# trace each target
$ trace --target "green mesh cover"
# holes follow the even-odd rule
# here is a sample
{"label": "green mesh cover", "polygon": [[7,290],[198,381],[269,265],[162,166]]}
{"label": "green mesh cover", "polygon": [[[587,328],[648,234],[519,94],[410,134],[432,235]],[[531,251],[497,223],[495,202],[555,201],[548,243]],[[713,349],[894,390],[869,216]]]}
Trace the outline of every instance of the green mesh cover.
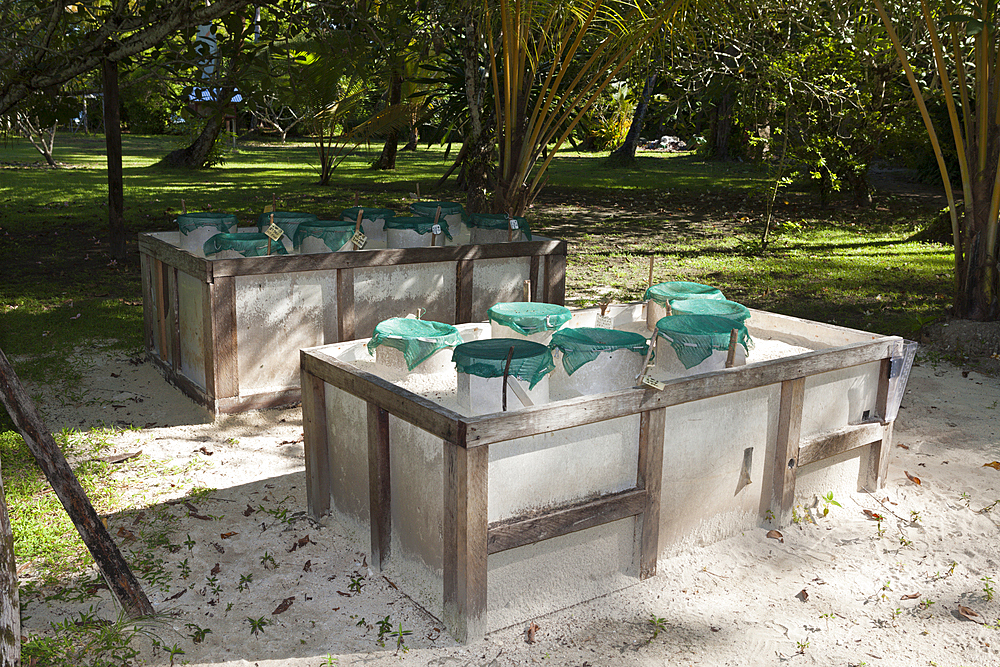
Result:
{"label": "green mesh cover", "polygon": [[401,351],[407,363],[408,369],[412,370],[436,352],[442,349],[456,346],[462,344],[462,337],[455,326],[448,324],[411,318],[391,318],[381,322],[375,327],[373,335],[366,346],[372,355],[378,346],[385,345]]}
{"label": "green mesh cover", "polygon": [[409,208],[412,213],[419,216],[428,216],[433,219],[436,214],[437,206],[441,206],[441,216],[456,215],[461,215],[463,221],[468,221],[468,216],[460,203],[443,201],[422,201],[409,204]]}
{"label": "green mesh cover", "polygon": [[[470,226],[482,229],[505,230],[509,230],[509,224],[510,216],[503,214],[474,214],[469,222]],[[524,234],[528,240],[532,240],[532,235],[529,224],[526,218],[520,217],[513,218],[518,222],[518,227]]]}
{"label": "green mesh cover", "polygon": [[[395,217],[385,221],[385,229],[410,230],[422,235],[432,233],[432,229],[435,223],[433,217],[421,216],[412,216],[408,217]],[[448,239],[452,239],[449,231],[449,227],[446,223],[438,222],[437,224],[441,227],[441,231]]]}
{"label": "green mesh cover", "polygon": [[456,346],[452,358],[459,372],[486,378],[503,377],[507,357],[512,346],[514,349],[508,374],[529,383],[529,388],[533,388],[542,378],[555,367],[550,349],[544,345],[523,339],[495,338],[469,342]]}
{"label": "green mesh cover", "polygon": [[737,340],[748,354],[753,344],[745,325],[738,320],[712,315],[672,315],[660,319],[656,326],[656,335],[661,336],[669,342],[675,351],[678,358],[687,370],[706,360],[716,350],[728,350],[730,334],[734,328],[739,332]]}
{"label": "green mesh cover", "polygon": [[646,290],[643,300],[647,301],[651,299],[662,306],[667,306],[670,299],[693,298],[704,298],[721,300],[725,298],[720,290],[714,287],[693,282],[675,281],[653,285]]}
{"label": "green mesh cover", "polygon": [[571,375],[582,366],[596,359],[602,351],[611,351],[624,349],[633,351],[644,356],[648,349],[649,341],[639,333],[600,328],[564,328],[554,333],[549,348],[558,349],[562,352],[562,364],[568,375]]}
{"label": "green mesh cover", "polygon": [[539,302],[514,302],[510,303],[499,303],[489,308],[488,313],[489,320],[505,326],[525,336],[545,331],[551,331],[559,328],[569,321],[572,317],[568,308],[559,305]]}
{"label": "green mesh cover", "polygon": [[355,224],[344,221],[332,221],[318,220],[311,222],[301,223],[297,228],[293,236],[293,247],[299,250],[304,239],[314,237],[321,239],[330,251],[337,251],[353,238]]}
{"label": "green mesh cover", "polygon": [[218,212],[192,212],[177,216],[177,222],[179,226],[179,230],[182,235],[186,235],[198,228],[210,227],[214,227],[221,233],[227,233],[239,223],[235,215]]}
{"label": "green mesh cover", "polygon": [[379,208],[353,207],[343,210],[341,214],[342,219],[356,224],[359,211],[363,211],[361,220],[373,222],[380,219],[387,220],[395,216],[394,210]]}
{"label": "green mesh cover", "polygon": [[[301,212],[293,212],[275,211],[273,214],[273,222],[284,230],[286,235],[291,236],[296,226],[305,222],[312,222],[318,220],[318,216],[314,214]],[[263,233],[270,225],[272,213],[263,213],[258,217],[257,224],[258,230]]]}
{"label": "green mesh cover", "polygon": [[723,299],[689,298],[685,299],[675,299],[670,302],[672,315],[714,315],[737,320],[741,323],[745,323],[751,316],[749,309],[739,303]]}
{"label": "green mesh cover", "polygon": [[[204,255],[209,256],[227,250],[233,250],[246,257],[266,256],[268,252],[268,244],[270,240],[264,233],[244,232],[238,233],[223,233],[217,234],[206,241],[203,247]],[[280,241],[276,242],[271,241],[270,245],[271,255],[284,255],[288,253]]]}

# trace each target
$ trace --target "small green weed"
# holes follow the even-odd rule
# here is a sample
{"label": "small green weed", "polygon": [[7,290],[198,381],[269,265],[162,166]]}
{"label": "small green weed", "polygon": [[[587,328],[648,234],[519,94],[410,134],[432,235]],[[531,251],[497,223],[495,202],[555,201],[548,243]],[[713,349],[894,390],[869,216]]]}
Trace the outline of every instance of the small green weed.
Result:
{"label": "small green weed", "polygon": [[266,618],[262,617],[257,618],[247,617],[246,620],[250,624],[251,634],[255,636],[263,632],[265,627],[271,623]]}
{"label": "small green weed", "polygon": [[653,627],[653,635],[650,641],[656,640],[660,632],[666,630],[666,619],[653,614],[648,620],[648,623]]}

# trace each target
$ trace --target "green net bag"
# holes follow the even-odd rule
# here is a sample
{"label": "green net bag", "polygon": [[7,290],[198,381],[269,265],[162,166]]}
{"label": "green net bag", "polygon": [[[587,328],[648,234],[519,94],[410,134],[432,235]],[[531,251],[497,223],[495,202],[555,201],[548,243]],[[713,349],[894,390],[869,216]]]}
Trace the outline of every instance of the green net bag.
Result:
{"label": "green net bag", "polygon": [[[432,233],[435,223],[433,217],[421,216],[412,216],[408,217],[395,217],[385,221],[385,229],[410,230],[422,235]],[[447,224],[443,224],[437,223],[440,228],[442,233],[450,240],[452,238]]]}
{"label": "green net bag", "polygon": [[217,234],[205,242],[203,249],[205,255],[210,256],[228,250],[234,251],[245,257],[255,257],[268,255],[268,245],[270,241],[270,255],[284,255],[288,253],[280,242],[273,242],[264,233],[244,232],[238,233],[223,233]]}
{"label": "green net bag", "polygon": [[403,354],[408,367],[411,371],[437,351],[459,345],[463,342],[461,335],[455,326],[448,324],[411,318],[391,318],[381,322],[375,327],[373,335],[366,346],[372,355],[378,346],[383,345],[399,350]]}
{"label": "green net bag", "polygon": [[648,349],[649,341],[639,333],[609,329],[585,327],[587,328],[565,328],[555,332],[548,347],[562,351],[562,363],[567,375],[571,375],[582,366],[596,359],[602,351],[611,351],[623,349],[645,355]]}
{"label": "green net bag", "polygon": [[441,206],[441,217],[455,215],[461,215],[463,221],[467,221],[468,217],[463,206],[459,203],[443,201],[422,201],[409,204],[410,211],[415,215],[434,218],[436,214],[438,206]]}
{"label": "green net bag", "polygon": [[643,300],[647,301],[651,299],[660,305],[666,307],[671,299],[702,298],[723,300],[725,298],[720,290],[714,287],[693,282],[679,281],[674,281],[653,285],[646,290]]}
{"label": "green net bag", "polygon": [[655,335],[662,337],[671,344],[680,362],[687,370],[699,364],[710,356],[715,350],[728,350],[731,331],[735,329],[738,333],[737,341],[748,354],[753,344],[745,325],[738,320],[712,315],[672,315],[660,319],[657,323]]}
{"label": "green net bag", "polygon": [[701,298],[688,298],[684,299],[675,299],[670,302],[672,315],[713,315],[733,319],[743,323],[750,318],[751,314],[748,308],[739,303],[723,299]]}
{"label": "green net bag", "polygon": [[490,321],[507,327],[523,335],[527,336],[545,331],[552,331],[560,328],[573,317],[568,308],[559,305],[539,302],[512,302],[510,303],[498,303],[488,309],[488,317]]}
{"label": "green net bag", "polygon": [[[509,230],[511,216],[504,214],[483,214],[481,213],[472,215],[469,226],[481,229],[504,230]],[[528,241],[532,239],[532,235],[529,224],[526,218],[520,217],[514,217],[518,224],[518,229],[523,232]]]}
{"label": "green net bag", "polygon": [[496,338],[463,343],[455,347],[452,359],[456,364],[458,372],[485,378],[503,377],[508,354],[513,347],[509,375],[529,383],[529,388],[533,388],[540,380],[554,368],[554,364],[551,350],[545,345],[522,339]]}
{"label": "green net bag", "polygon": [[[312,222],[318,220],[318,216],[314,214],[301,212],[295,212],[275,211],[273,214],[273,222],[283,230],[287,236],[292,237],[298,225],[305,222]],[[257,226],[259,231],[263,232],[270,226],[272,213],[267,212],[262,214],[258,217]]]}
{"label": "green net bag", "polygon": [[330,251],[337,251],[353,238],[355,224],[344,221],[330,221],[318,220],[311,222],[306,222],[299,224],[293,235],[293,245],[296,250],[300,250],[305,239],[313,237],[320,239]]}
{"label": "green net bag", "polygon": [[238,221],[235,215],[219,212],[192,212],[179,215],[176,220],[179,226],[179,230],[182,235],[187,235],[199,228],[212,227],[216,229],[219,233],[227,233],[238,225]]}
{"label": "green net bag", "polygon": [[373,222],[381,219],[387,220],[395,216],[395,212],[389,209],[379,208],[354,207],[345,209],[341,213],[341,218],[345,221],[349,221],[356,224],[359,211],[362,212],[362,220]]}

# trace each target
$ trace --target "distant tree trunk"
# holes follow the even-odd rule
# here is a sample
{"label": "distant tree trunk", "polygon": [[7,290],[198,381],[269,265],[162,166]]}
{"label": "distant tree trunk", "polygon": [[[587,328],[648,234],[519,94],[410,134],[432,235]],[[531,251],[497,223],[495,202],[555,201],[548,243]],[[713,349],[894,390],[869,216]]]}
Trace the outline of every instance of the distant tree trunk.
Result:
{"label": "distant tree trunk", "polygon": [[221,109],[208,116],[202,130],[192,143],[187,147],[173,151],[164,157],[159,164],[163,166],[193,169],[197,169],[206,166],[215,144],[225,125],[225,115]]}
{"label": "distant tree trunk", "polygon": [[735,102],[735,96],[730,87],[727,87],[715,105],[712,112],[711,135],[711,157],[716,160],[725,161],[731,158],[729,146],[732,129],[732,112]]}
{"label": "distant tree trunk", "polygon": [[871,190],[867,175],[867,166],[863,169],[854,170],[850,169],[845,171],[844,178],[847,182],[852,192],[854,204],[859,207],[870,207],[873,202]]}
{"label": "distant tree trunk", "polygon": [[19,593],[12,532],[3,486],[2,475],[0,473],[0,667],[17,667],[20,663],[20,620]]}
{"label": "distant tree trunk", "polygon": [[635,164],[635,154],[640,138],[644,119],[656,80],[658,74],[654,73],[645,79],[640,99],[637,103],[629,130],[622,145],[611,152],[607,160],[608,166],[627,166]]}
{"label": "distant tree trunk", "polygon": [[490,205],[490,192],[495,183],[494,158],[495,150],[493,133],[486,128],[490,126],[490,118],[483,118],[484,81],[479,73],[481,69],[477,43],[478,28],[471,10],[465,14],[463,24],[465,35],[463,42],[463,54],[466,98],[470,114],[469,130],[463,140],[462,163],[458,178],[459,186],[466,191],[466,209],[469,214],[486,212]]}
{"label": "distant tree trunk", "polygon": [[414,123],[409,129],[409,137],[408,141],[402,150],[407,151],[416,151],[418,147],[419,137],[419,127]]}
{"label": "distant tree trunk", "polygon": [[115,260],[124,260],[126,256],[126,231],[125,227],[120,110],[119,84],[117,63],[105,58],[102,62],[102,81],[104,92],[104,118],[108,174],[109,232],[110,254]]}
{"label": "distant tree trunk", "polygon": [[[394,170],[398,150],[399,134],[399,130],[394,128],[390,132],[383,147],[382,153],[372,165],[371,169],[378,170]],[[393,72],[390,80],[390,84],[388,106],[398,105],[401,101],[402,95],[402,77],[401,73]]]}

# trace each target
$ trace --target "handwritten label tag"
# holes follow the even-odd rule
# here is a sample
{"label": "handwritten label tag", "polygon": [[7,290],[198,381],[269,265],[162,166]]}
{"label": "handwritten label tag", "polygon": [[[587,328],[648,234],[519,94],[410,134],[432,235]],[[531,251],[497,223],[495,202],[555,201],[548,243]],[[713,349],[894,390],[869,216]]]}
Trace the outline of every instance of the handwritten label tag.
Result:
{"label": "handwritten label tag", "polygon": [[648,375],[643,375],[640,380],[640,383],[648,386],[657,390],[663,390],[666,385],[662,382]]}
{"label": "handwritten label tag", "polygon": [[273,211],[274,210],[274,206],[272,205],[268,205],[264,207],[263,212],[264,214],[269,213]]}
{"label": "handwritten label tag", "polygon": [[613,329],[613,322],[612,318],[605,315],[597,314],[595,326],[598,328]]}
{"label": "handwritten label tag", "polygon": [[363,232],[357,231],[352,238],[352,243],[359,249],[363,249],[363,248],[367,242],[367,238]]}
{"label": "handwritten label tag", "polygon": [[518,230],[519,228],[519,224],[516,218],[510,218],[509,221],[509,228],[512,230]]}
{"label": "handwritten label tag", "polygon": [[442,229],[440,225],[438,224],[434,224],[431,229],[432,233],[433,234],[438,235],[442,233]]}
{"label": "handwritten label tag", "polygon": [[267,228],[264,233],[273,241],[277,241],[285,234],[281,227],[273,223],[271,223]]}

